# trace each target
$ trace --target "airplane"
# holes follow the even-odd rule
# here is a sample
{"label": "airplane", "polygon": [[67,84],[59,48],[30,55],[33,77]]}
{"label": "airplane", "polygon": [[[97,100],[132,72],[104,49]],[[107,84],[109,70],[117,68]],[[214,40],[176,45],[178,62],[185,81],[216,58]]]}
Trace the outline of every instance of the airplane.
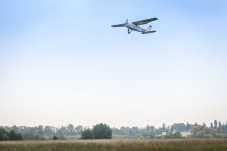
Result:
{"label": "airplane", "polygon": [[158,18],[151,18],[149,19],[148,19],[137,21],[130,23],[128,23],[128,19],[127,18],[126,23],[122,24],[112,25],[112,27],[124,27],[128,28],[128,34],[132,33],[130,32],[133,31],[137,31],[142,33],[140,34],[147,34],[156,32],[155,30],[151,30],[152,28],[151,24],[147,29],[145,29],[143,28],[138,25],[143,25],[148,23],[151,22],[158,20]]}

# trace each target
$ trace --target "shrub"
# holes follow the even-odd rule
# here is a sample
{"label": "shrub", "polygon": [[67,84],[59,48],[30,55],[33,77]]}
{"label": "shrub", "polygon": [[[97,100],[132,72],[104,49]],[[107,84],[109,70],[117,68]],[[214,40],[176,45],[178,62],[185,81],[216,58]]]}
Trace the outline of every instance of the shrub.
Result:
{"label": "shrub", "polygon": [[55,135],[54,134],[53,140],[58,140],[58,137]]}
{"label": "shrub", "polygon": [[96,125],[93,127],[93,132],[95,139],[111,139],[112,137],[112,129],[106,124],[101,123]]}
{"label": "shrub", "polygon": [[23,138],[21,134],[22,133],[18,133],[13,130],[11,130],[8,135],[9,136],[9,140],[23,140]]}
{"label": "shrub", "polygon": [[180,132],[175,132],[174,134],[170,134],[165,136],[164,138],[171,139],[177,139],[182,138],[182,136]]}
{"label": "shrub", "polygon": [[89,129],[85,130],[81,133],[81,139],[94,139],[94,136],[93,132]]}

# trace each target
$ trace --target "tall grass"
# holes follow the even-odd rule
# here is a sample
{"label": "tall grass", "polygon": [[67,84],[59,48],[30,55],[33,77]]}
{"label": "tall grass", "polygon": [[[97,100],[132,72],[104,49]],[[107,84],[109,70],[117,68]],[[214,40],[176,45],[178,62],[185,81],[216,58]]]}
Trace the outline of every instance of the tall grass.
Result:
{"label": "tall grass", "polygon": [[29,141],[9,142],[0,142],[0,151],[227,151],[227,139],[182,139],[180,140],[94,140],[84,141],[80,140],[74,141]]}

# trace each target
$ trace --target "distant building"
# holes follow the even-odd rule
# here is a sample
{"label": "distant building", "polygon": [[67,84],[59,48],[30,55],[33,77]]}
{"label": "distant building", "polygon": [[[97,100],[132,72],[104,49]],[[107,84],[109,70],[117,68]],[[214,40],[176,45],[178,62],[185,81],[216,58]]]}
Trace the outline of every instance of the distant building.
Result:
{"label": "distant building", "polygon": [[182,136],[183,137],[187,137],[191,136],[191,132],[189,131],[182,131],[184,132],[180,132]]}
{"label": "distant building", "polygon": [[163,136],[167,135],[167,132],[162,132],[161,136]]}

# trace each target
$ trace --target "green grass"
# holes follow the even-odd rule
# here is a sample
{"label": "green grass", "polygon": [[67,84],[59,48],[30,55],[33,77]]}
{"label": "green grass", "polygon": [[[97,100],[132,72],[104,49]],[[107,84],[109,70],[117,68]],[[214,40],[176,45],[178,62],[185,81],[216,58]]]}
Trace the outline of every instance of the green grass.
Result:
{"label": "green grass", "polygon": [[65,140],[67,141],[30,141],[8,142],[0,142],[0,151],[227,151],[227,139],[183,139],[181,140],[93,140],[85,141],[79,140],[71,141]]}

